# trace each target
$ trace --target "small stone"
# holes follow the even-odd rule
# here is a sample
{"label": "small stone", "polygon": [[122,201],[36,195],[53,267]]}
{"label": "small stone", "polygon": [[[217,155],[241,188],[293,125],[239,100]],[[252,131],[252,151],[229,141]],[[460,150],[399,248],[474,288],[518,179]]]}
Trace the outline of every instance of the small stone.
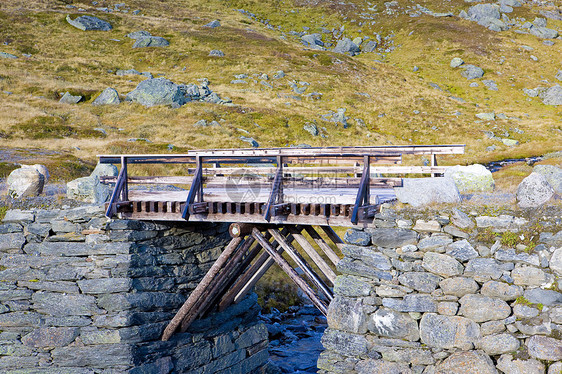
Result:
{"label": "small stone", "polygon": [[441,226],[438,221],[434,220],[427,221],[423,220],[417,220],[415,225],[412,229],[419,232],[440,232],[441,230]]}
{"label": "small stone", "polygon": [[121,102],[117,91],[113,88],[107,87],[92,103],[92,105],[96,106],[103,105],[117,105]]}
{"label": "small stone", "polygon": [[484,71],[481,68],[474,65],[468,64],[469,65],[464,65],[462,66],[464,70],[461,74],[464,77],[469,80],[474,79],[480,78],[484,75]]}
{"label": "small stone", "polygon": [[369,245],[371,241],[371,236],[369,233],[359,230],[352,229],[348,229],[345,234],[344,237],[344,241],[350,244],[365,246]]}
{"label": "small stone", "polygon": [[511,276],[513,279],[516,285],[536,287],[542,286],[552,281],[552,276],[546,273],[542,270],[534,267],[528,266],[522,266],[516,268],[511,272]]}
{"label": "small stone", "polygon": [[59,101],[60,103],[71,104],[76,104],[81,101],[83,97],[79,95],[75,96],[71,95],[69,92],[65,92]]}
{"label": "small stone", "polygon": [[209,52],[209,56],[212,57],[223,57],[226,55],[220,50],[212,50]]}
{"label": "small stone", "polygon": [[453,316],[457,313],[459,306],[459,304],[455,302],[439,302],[437,310],[438,314],[443,315]]}
{"label": "small stone", "polygon": [[478,351],[469,351],[467,352],[458,352],[454,353],[437,366],[435,374],[465,374],[470,372],[472,374],[497,374],[497,371],[490,357],[482,352]]}
{"label": "small stone", "polygon": [[493,335],[489,335],[482,338],[478,344],[479,347],[490,356],[500,355],[506,353],[515,351],[519,348],[520,344],[519,340],[510,334],[505,333],[503,334]]}
{"label": "small stone", "polygon": [[513,360],[513,356],[503,354],[498,360],[497,364],[497,368],[506,374],[545,374],[545,368],[544,364],[534,359],[527,360],[517,359]]}
{"label": "small stone", "polygon": [[161,37],[155,36],[145,36],[137,39],[136,40],[132,48],[136,48],[157,47],[162,47],[169,46],[170,42],[165,39]]}
{"label": "small stone", "polygon": [[510,285],[502,282],[494,281],[488,281],[482,286],[481,293],[483,295],[494,298],[498,298],[505,301],[509,301],[514,300],[523,295],[523,287],[515,285]]}
{"label": "small stone", "polygon": [[456,68],[464,64],[464,62],[461,58],[457,57],[454,57],[450,62],[450,67],[452,68]]}
{"label": "small stone", "polygon": [[358,334],[364,334],[367,330],[367,317],[364,312],[362,300],[358,299],[348,298],[340,296],[336,296],[330,303],[327,316],[328,325],[333,329]]}
{"label": "small stone", "polygon": [[66,20],[68,23],[77,28],[84,31],[96,30],[97,31],[107,31],[112,30],[111,24],[96,17],[90,16],[82,16],[78,17],[73,20],[67,14]]}
{"label": "small stone", "polygon": [[453,295],[460,298],[468,294],[472,294],[476,292],[479,288],[477,283],[472,278],[458,277],[453,277],[442,280],[439,285],[443,291],[446,295]]}
{"label": "small stone", "polygon": [[210,22],[205,25],[205,27],[214,28],[220,27],[221,25],[220,21],[216,20],[214,20]]}
{"label": "small stone", "polygon": [[442,278],[435,275],[423,272],[407,272],[409,273],[404,273],[398,277],[399,282],[403,285],[414,289],[420,292],[425,293],[430,293],[434,291],[437,287],[439,283]]}
{"label": "small stone", "polygon": [[478,257],[478,253],[468,241],[464,239],[464,240],[457,241],[447,246],[446,253],[461,262],[466,262],[474,258]]}

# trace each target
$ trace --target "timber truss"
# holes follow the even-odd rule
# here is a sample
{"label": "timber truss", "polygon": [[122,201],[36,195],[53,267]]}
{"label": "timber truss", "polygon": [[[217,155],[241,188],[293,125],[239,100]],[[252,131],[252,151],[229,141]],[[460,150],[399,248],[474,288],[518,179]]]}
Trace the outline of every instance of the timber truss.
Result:
{"label": "timber truss", "polygon": [[[285,225],[257,225],[245,223],[233,223],[229,229],[232,239],[166,328],[161,339],[166,341],[177,331],[185,332],[196,319],[216,310],[221,311],[243,299],[273,264],[277,264],[308,297],[321,312],[326,316],[329,302],[334,298],[332,289],[336,276],[335,267],[340,259],[333,248],[341,248],[343,242],[330,226],[319,226],[327,240],[313,226]],[[293,265],[282,254],[287,254]]]}

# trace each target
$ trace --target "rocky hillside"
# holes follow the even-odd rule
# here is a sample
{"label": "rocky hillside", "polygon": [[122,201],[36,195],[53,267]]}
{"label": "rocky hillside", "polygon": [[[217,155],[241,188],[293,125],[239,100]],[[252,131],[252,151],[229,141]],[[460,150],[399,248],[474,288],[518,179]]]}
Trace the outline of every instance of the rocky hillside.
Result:
{"label": "rocky hillside", "polygon": [[497,159],[533,156],[560,149],[562,138],[562,9],[561,1],[503,0],[496,2],[413,0],[389,1],[341,0],[175,0],[113,2],[69,0],[2,0],[0,10],[0,173],[27,157],[62,170],[56,177],[79,173],[84,162],[93,164],[96,154],[128,152],[180,152],[190,148],[314,145],[357,145],[467,143],[467,153],[460,158],[444,160],[449,163],[483,162]]}

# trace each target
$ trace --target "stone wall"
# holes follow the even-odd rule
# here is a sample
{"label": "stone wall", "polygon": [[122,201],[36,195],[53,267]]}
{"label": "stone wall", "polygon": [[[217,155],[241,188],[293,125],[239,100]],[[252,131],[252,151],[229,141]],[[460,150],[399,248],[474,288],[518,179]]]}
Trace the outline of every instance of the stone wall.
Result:
{"label": "stone wall", "polygon": [[0,227],[0,373],[81,373],[155,373],[250,373],[263,366],[268,360],[266,327],[255,320],[259,310],[255,294],[224,311],[195,322],[186,333],[177,334],[168,342],[159,341],[163,330],[230,239],[225,225],[175,223],[167,224],[133,221],[107,220],[99,207],[83,207],[67,210],[9,211]]}
{"label": "stone wall", "polygon": [[338,265],[339,274],[334,291],[336,296],[329,308],[327,329],[322,341],[325,349],[318,361],[319,373],[367,373],[371,374],[416,373],[464,374],[468,373],[551,374],[562,372],[562,298],[559,277],[562,273],[562,210],[553,208],[549,211],[525,213],[531,218],[522,217],[523,212],[503,214],[462,211],[457,209],[440,212],[402,212],[387,210],[376,217],[375,228],[348,231],[345,236],[344,258]]}

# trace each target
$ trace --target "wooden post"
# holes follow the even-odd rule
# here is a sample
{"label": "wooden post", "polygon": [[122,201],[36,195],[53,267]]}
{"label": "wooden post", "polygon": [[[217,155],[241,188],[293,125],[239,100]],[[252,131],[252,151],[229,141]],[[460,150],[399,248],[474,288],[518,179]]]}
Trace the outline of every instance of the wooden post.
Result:
{"label": "wooden post", "polygon": [[333,229],[329,226],[320,226],[321,228],[333,243],[341,250],[344,244],[342,240]]}
{"label": "wooden post", "polygon": [[254,225],[253,225],[249,223],[232,223],[229,227],[229,232],[232,238],[233,237],[242,237],[251,234]]}
{"label": "wooden post", "polygon": [[340,258],[332,249],[322,238],[316,231],[312,226],[307,225],[303,227],[311,237],[323,251],[328,257],[335,266],[340,262]]}
{"label": "wooden post", "polygon": [[269,229],[268,231],[277,241],[284,249],[298,266],[302,269],[304,273],[315,286],[321,291],[325,294],[330,302],[333,298],[333,293],[323,281],[310,267],[302,257],[295,249],[291,244],[287,243],[284,237],[275,229]]}
{"label": "wooden post", "polygon": [[167,341],[182,322],[187,313],[192,309],[203,293],[209,286],[241,242],[242,242],[242,238],[238,237],[239,238],[233,238],[231,241],[215,262],[195,289],[189,296],[186,301],[165,329],[162,338],[163,341]]}
{"label": "wooden post", "polygon": [[264,237],[258,229],[254,228],[252,232],[253,236],[270,255],[275,261],[297,285],[311,300],[316,307],[326,316],[327,314],[327,306],[318,297],[310,287],[303,279],[299,277],[295,270],[291,266],[271,245]]}
{"label": "wooden post", "polygon": [[314,248],[308,241],[300,232],[296,227],[291,227],[289,230],[297,242],[313,261],[318,267],[330,282],[333,286],[336,276],[335,273]]}

